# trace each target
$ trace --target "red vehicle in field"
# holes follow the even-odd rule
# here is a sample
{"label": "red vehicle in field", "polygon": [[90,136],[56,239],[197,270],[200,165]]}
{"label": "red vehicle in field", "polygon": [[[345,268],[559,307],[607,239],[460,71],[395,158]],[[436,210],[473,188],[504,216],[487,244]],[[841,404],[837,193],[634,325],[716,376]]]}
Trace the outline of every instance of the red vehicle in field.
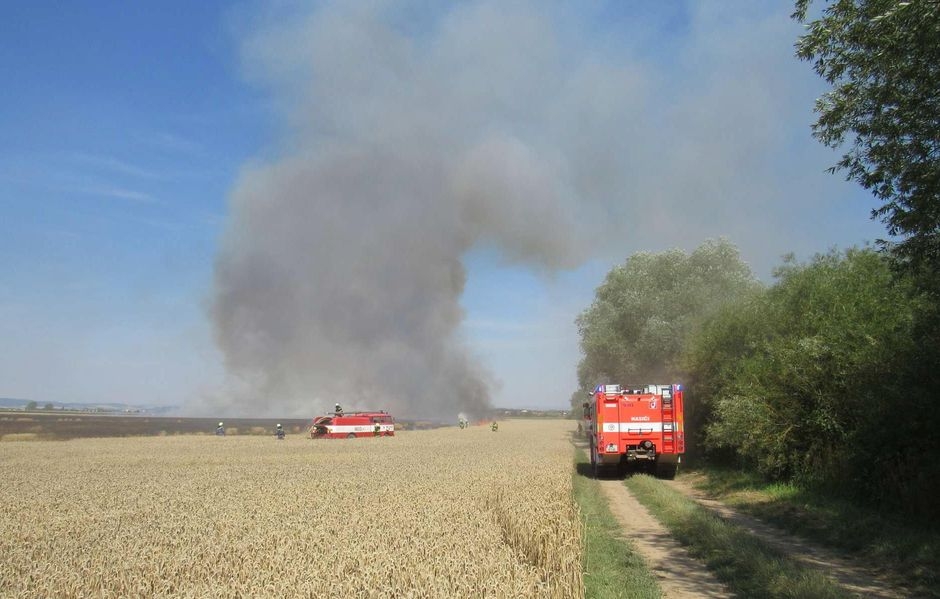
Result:
{"label": "red vehicle in field", "polygon": [[681,454],[685,451],[683,391],[681,384],[642,386],[599,385],[591,395],[591,401],[584,403],[584,418],[591,451],[591,463],[595,477],[602,467],[617,467],[622,473],[630,468],[643,469],[654,473],[657,477],[671,479],[675,477]]}
{"label": "red vehicle in field", "polygon": [[344,413],[340,412],[330,415],[317,417],[310,427],[309,431],[311,439],[330,438],[345,438],[387,436],[394,436],[395,427],[394,418],[385,411],[377,412],[364,412]]}

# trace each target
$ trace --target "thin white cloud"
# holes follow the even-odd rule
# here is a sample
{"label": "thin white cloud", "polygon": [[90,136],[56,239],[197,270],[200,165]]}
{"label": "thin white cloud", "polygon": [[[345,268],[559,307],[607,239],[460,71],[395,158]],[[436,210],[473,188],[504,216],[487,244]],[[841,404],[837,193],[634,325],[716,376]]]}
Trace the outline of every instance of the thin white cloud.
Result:
{"label": "thin white cloud", "polygon": [[175,153],[181,153],[193,156],[202,156],[206,153],[204,146],[198,142],[178,134],[165,131],[155,131],[137,135],[137,139],[142,142],[159,149]]}
{"label": "thin white cloud", "polygon": [[135,222],[148,227],[171,232],[178,232],[186,228],[184,223],[172,221],[164,219],[138,217],[134,216],[129,216],[125,219],[132,222]]}
{"label": "thin white cloud", "polygon": [[167,174],[141,167],[113,157],[82,153],[74,153],[72,156],[75,161],[101,169],[116,173],[144,179],[163,179],[167,178]]}
{"label": "thin white cloud", "polygon": [[96,185],[92,186],[77,186],[65,188],[60,188],[61,190],[82,195],[97,196],[147,204],[154,203],[158,201],[155,197],[148,193],[116,186],[108,185]]}
{"label": "thin white cloud", "polygon": [[[155,173],[128,163],[105,156],[75,153],[68,156],[63,164],[63,155],[42,155],[29,162],[0,165],[0,179],[24,187],[49,192],[83,196],[94,196],[147,204],[160,202],[150,191],[140,189],[153,181],[135,180],[129,186],[123,175],[132,175],[138,179],[153,179],[157,177]],[[78,170],[75,161],[95,165],[98,169],[84,168]]]}

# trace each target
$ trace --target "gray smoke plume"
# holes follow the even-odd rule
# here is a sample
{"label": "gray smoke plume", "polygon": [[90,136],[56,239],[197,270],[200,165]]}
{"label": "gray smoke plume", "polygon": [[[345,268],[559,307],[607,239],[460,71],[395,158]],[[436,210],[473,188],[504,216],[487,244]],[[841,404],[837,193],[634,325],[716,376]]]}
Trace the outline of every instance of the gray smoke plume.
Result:
{"label": "gray smoke plume", "polygon": [[[574,214],[580,174],[562,150],[582,151],[541,136],[569,127],[577,97],[612,74],[590,65],[573,78],[559,76],[570,57],[562,56],[553,19],[521,4],[508,12],[496,3],[469,4],[427,25],[427,30],[410,34],[392,25],[399,15],[380,3],[324,5],[289,27],[269,25],[246,46],[248,65],[284,103],[292,129],[287,157],[245,170],[232,193],[230,220],[217,258],[212,313],[217,342],[239,387],[231,392],[230,411],[311,413],[338,402],[348,407],[388,408],[397,414],[451,417],[459,411],[480,414],[487,408],[492,381],[462,343],[458,330],[463,316],[459,301],[466,281],[461,257],[478,242],[496,245],[508,259],[547,271],[575,265],[582,255]],[[580,119],[588,129],[596,108],[586,106]]]}
{"label": "gray smoke plume", "polygon": [[[632,58],[657,39],[609,40],[573,10],[589,10],[584,3],[519,2],[471,1],[444,8],[439,3],[366,1],[320,2],[310,9],[283,6],[247,20],[243,60],[249,77],[269,93],[285,123],[277,158],[244,169],[231,194],[229,219],[217,260],[210,316],[233,386],[217,408],[233,412],[308,415],[338,402],[349,408],[389,409],[397,415],[446,417],[485,410],[494,383],[461,341],[461,296],[465,283],[464,255],[479,244],[497,248],[508,261],[546,272],[574,266],[609,238],[617,240],[619,255],[724,234],[769,248],[780,199],[764,148],[786,153],[789,142],[780,125],[788,95],[771,93],[792,61],[786,11],[769,21],[734,19],[721,26],[720,3],[691,16],[692,41],[676,50],[680,80],[658,80],[657,65]],[[768,39],[783,40],[770,58]],[[747,72],[747,86],[727,84]],[[702,48],[720,49],[715,58]]]}

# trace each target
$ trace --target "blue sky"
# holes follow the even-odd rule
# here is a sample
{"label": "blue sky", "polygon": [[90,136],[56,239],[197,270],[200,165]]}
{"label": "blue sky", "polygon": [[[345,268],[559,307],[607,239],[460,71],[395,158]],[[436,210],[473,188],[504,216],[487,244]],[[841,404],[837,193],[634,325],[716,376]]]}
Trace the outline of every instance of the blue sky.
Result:
{"label": "blue sky", "polygon": [[[276,79],[295,75],[271,72],[272,37],[285,30],[284,20],[317,11],[284,3],[276,10],[237,2],[167,2],[155,3],[90,2],[78,5],[38,2],[10,5],[0,23],[0,77],[5,83],[0,102],[0,395],[47,401],[102,401],[178,405],[224,389],[224,368],[206,315],[217,248],[230,215],[229,198],[244,167],[281,157],[292,144],[294,92]],[[587,306],[606,271],[634,251],[694,246],[709,237],[728,236],[765,281],[780,255],[793,250],[800,256],[879,238],[884,229],[867,218],[873,202],[864,192],[823,171],[836,157],[809,137],[812,101],[824,89],[809,67],[792,59],[792,42],[801,29],[786,18],[790,8],[773,2],[624,4],[618,1],[561,5],[557,39],[573,60],[627,65],[636,75],[638,99],[617,122],[637,135],[621,148],[638,173],[622,180],[624,197],[656,197],[656,210],[633,200],[592,209],[585,225],[600,231],[575,268],[546,271],[508,260],[499,247],[480,244],[463,257],[469,278],[461,303],[467,316],[460,335],[500,382],[493,402],[508,407],[564,406],[574,387],[578,353],[574,317]],[[442,15],[436,3],[414,2],[394,13],[393,23],[420,38]],[[674,176],[665,167],[656,178],[642,174],[676,159]],[[707,177],[686,176],[699,163]],[[698,193],[702,201],[686,204],[682,198]]]}
{"label": "blue sky", "polygon": [[259,152],[266,130],[264,102],[240,80],[224,18],[226,6],[209,3],[95,3],[64,5],[40,2],[9,6],[0,28],[0,70],[7,90],[0,97],[0,259],[0,329],[5,342],[0,354],[0,395],[59,401],[117,401],[174,403],[200,381],[206,366],[200,352],[208,352],[202,302],[210,276],[216,238],[226,212],[226,194],[242,163]]}

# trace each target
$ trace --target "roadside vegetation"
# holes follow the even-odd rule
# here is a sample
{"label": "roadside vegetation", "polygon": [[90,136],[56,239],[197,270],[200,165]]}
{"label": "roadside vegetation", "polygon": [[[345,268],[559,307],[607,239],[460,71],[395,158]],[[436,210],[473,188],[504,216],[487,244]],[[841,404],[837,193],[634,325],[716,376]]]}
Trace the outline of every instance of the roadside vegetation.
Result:
{"label": "roadside vegetation", "polygon": [[741,528],[723,520],[687,497],[649,476],[637,475],[629,478],[625,484],[641,503],[645,505],[695,557],[701,560],[738,596],[749,597],[816,599],[848,597],[845,592],[821,573],[807,569]]}
{"label": "roadside vegetation", "polygon": [[661,592],[658,584],[642,558],[627,538],[609,509],[596,480],[582,474],[589,472],[589,464],[582,452],[578,451],[575,471],[572,482],[574,499],[580,508],[584,539],[584,553],[582,559],[584,574],[585,597],[591,599],[615,599],[619,598],[656,599],[661,598]]}
{"label": "roadside vegetation", "polygon": [[752,473],[724,468],[703,468],[697,470],[696,487],[718,500],[787,531],[848,554],[870,565],[871,569],[903,583],[917,596],[940,597],[940,530],[935,523],[921,519],[912,520],[887,506],[877,509],[862,507],[853,502],[837,499],[787,483],[769,483]]}
{"label": "roadside vegetation", "polygon": [[803,265],[790,258],[775,272],[777,282],[759,294],[732,302],[688,338],[683,354],[686,379],[702,416],[699,442],[712,461],[741,467],[760,474],[768,481],[793,483],[801,488],[870,505],[891,504],[893,510],[923,517],[937,516],[940,507],[933,497],[940,474],[936,431],[940,425],[940,414],[933,404],[935,382],[923,358],[931,356],[935,342],[923,336],[919,326],[929,302],[908,278],[892,272],[888,257],[867,248],[819,255]]}

